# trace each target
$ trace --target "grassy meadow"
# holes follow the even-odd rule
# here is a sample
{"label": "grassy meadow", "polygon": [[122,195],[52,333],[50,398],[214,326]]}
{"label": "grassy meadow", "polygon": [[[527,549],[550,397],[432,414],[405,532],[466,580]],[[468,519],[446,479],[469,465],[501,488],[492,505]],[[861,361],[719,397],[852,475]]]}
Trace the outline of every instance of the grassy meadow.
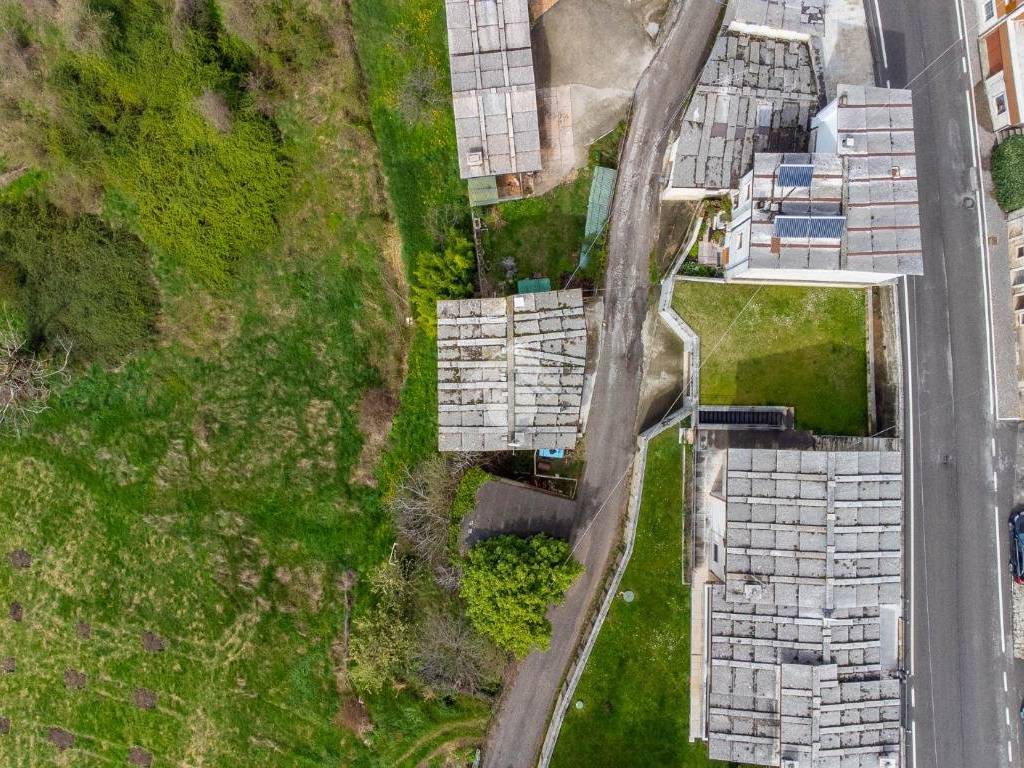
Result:
{"label": "grassy meadow", "polygon": [[700,402],[712,405],[778,405],[795,407],[796,426],[822,434],[863,435],[867,427],[866,298],[863,290],[842,288],[813,288],[782,286],[745,286],[683,281],[676,284],[673,307],[701,338]]}
{"label": "grassy meadow", "polygon": [[351,4],[280,2],[115,0],[60,4],[0,1],[0,178],[0,321],[25,330],[39,350],[67,341],[75,352],[71,379],[27,431],[0,436],[0,591],[13,606],[3,635],[0,713],[10,727],[0,738],[0,764],[121,765],[150,756],[154,766],[396,766],[439,763],[448,750],[467,749],[479,740],[489,713],[488,701],[395,686],[360,698],[346,679],[346,650],[353,621],[372,605],[367,573],[391,554],[394,536],[384,500],[406,468],[435,450],[433,345],[407,326],[406,274],[420,251],[435,247],[440,226],[459,223],[464,205],[454,168],[450,115],[431,93],[397,93],[409,62],[429,62],[444,93],[443,6],[423,0],[356,1]]}

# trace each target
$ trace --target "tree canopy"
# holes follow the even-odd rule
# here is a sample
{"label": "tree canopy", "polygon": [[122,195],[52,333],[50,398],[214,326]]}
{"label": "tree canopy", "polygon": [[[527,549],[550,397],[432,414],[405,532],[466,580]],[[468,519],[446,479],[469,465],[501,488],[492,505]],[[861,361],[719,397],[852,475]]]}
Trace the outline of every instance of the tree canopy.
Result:
{"label": "tree canopy", "polygon": [[465,559],[461,588],[461,593],[466,603],[466,615],[479,632],[489,637],[500,647],[522,658],[535,648],[546,650],[550,642],[551,626],[545,615],[549,606],[562,600],[566,591],[583,569],[573,558],[568,543],[539,534],[532,537],[500,536],[484,540],[472,548]]}

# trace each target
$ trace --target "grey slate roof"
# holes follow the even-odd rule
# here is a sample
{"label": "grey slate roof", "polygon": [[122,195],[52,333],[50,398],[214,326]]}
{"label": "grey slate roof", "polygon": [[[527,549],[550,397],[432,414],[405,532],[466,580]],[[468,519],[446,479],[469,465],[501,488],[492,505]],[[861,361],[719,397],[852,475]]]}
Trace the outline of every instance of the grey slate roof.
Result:
{"label": "grey slate roof", "polygon": [[578,438],[586,353],[586,323],[580,289],[514,295],[506,298],[438,301],[438,377],[439,449],[443,451],[503,451],[512,449],[573,448]]}
{"label": "grey slate roof", "polygon": [[717,190],[734,188],[741,177],[750,170],[755,152],[771,151],[776,152],[801,151],[807,148],[810,122],[819,105],[819,96],[809,48],[805,43],[770,40],[726,32],[718,37],[682,121],[669,184],[669,188]]}
{"label": "grey slate roof", "polygon": [[[910,91],[839,84],[837,101],[822,112],[822,130],[833,130],[836,138],[836,153],[792,154],[757,154],[754,159],[749,217],[746,213],[747,200],[740,200],[740,214],[734,216],[728,241],[732,258],[729,274],[740,275],[746,269],[840,270],[869,273],[922,275],[923,269],[913,117]],[[788,188],[780,185],[780,168],[803,163],[813,164],[811,188]],[[775,223],[782,216],[832,217],[833,225],[822,222],[805,226],[807,237],[793,237],[803,231],[797,224],[780,227]],[[747,259],[742,261],[739,233],[744,233]],[[837,217],[846,217],[840,227]]]}
{"label": "grey slate roof", "polygon": [[445,0],[454,112],[461,178],[467,178],[539,170],[541,166],[536,94],[527,0]]}
{"label": "grey slate roof", "polygon": [[708,705],[708,745],[712,759],[777,766],[783,758],[796,760],[801,768],[878,768],[882,756],[900,755],[900,686],[894,672],[896,624],[902,598],[902,455],[897,450],[778,450],[733,448],[728,451],[726,473],[726,582],[711,587],[710,689]]}
{"label": "grey slate roof", "polygon": [[807,35],[822,35],[824,28],[824,12],[826,0],[730,0],[727,23],[738,22]]}
{"label": "grey slate roof", "polygon": [[846,160],[849,231],[846,256],[850,269],[917,274],[923,274],[914,126],[911,91],[863,86],[839,85],[837,99],[838,152]]}

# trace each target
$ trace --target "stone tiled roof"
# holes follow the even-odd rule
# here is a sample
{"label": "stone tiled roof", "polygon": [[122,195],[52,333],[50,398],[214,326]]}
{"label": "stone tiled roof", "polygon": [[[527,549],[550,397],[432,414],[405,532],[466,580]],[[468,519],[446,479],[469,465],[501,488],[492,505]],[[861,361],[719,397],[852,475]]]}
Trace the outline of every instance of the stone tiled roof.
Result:
{"label": "stone tiled roof", "polygon": [[438,369],[439,447],[441,451],[500,451],[513,449],[574,448],[578,438],[586,353],[587,328],[580,289],[521,294],[505,298],[438,301]]}
{"label": "stone tiled roof", "polygon": [[460,171],[462,179],[539,170],[541,166],[536,91],[532,54],[527,0],[446,0],[449,57]]}
{"label": "stone tiled roof", "polygon": [[863,86],[839,85],[837,101],[838,152],[846,160],[849,228],[846,259],[850,269],[911,274],[922,274],[923,266],[919,210],[913,110],[910,91]]}
{"label": "stone tiled roof", "polygon": [[900,755],[900,684],[895,675],[897,623],[902,603],[902,456],[898,450],[864,451],[728,449],[726,472],[726,581],[711,588],[710,689],[708,707],[708,743],[711,758],[776,766],[783,758],[795,760],[800,768],[879,768],[881,757]]}
{"label": "stone tiled roof", "polygon": [[768,151],[778,152],[803,151],[807,146],[810,122],[819,105],[819,95],[808,44],[796,41],[779,41],[726,32],[717,38],[681,124],[669,184],[670,188],[714,191],[735,188],[740,178],[751,168],[754,153]]}

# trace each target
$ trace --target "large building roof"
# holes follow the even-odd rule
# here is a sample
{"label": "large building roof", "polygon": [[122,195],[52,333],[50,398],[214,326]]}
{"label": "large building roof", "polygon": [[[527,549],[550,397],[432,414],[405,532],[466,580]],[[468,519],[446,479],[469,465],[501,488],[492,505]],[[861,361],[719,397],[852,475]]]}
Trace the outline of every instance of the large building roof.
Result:
{"label": "large building roof", "polygon": [[913,118],[909,91],[839,85],[839,96],[813,119],[815,153],[762,153],[755,155],[753,170],[741,183],[727,242],[726,275],[738,279],[769,279],[775,273],[794,279],[821,279],[831,273],[849,273],[852,278],[870,280],[923,273]]}
{"label": "large building roof", "polygon": [[668,190],[704,190],[709,194],[735,188],[740,178],[749,171],[756,152],[802,151],[807,147],[811,119],[819,107],[818,83],[811,63],[811,53],[806,43],[759,38],[737,33],[724,33],[718,37],[684,115],[675,147]]}
{"label": "large building roof", "polygon": [[866,86],[839,85],[836,103],[835,124],[838,137],[838,153],[846,159],[847,177],[848,238],[846,257],[850,269],[919,274],[923,272],[913,111],[910,91]]}
{"label": "large building roof", "polygon": [[785,758],[799,768],[879,768],[900,754],[900,685],[896,675],[898,624],[902,600],[902,456],[898,450],[785,450],[728,449],[726,469],[726,581],[711,588],[710,684],[707,738],[712,759],[777,766]]}
{"label": "large building roof", "polygon": [[579,436],[587,331],[580,289],[514,295],[506,298],[438,301],[438,374],[439,448],[443,451],[504,451],[512,449],[574,448]]}
{"label": "large building roof", "polygon": [[460,172],[462,179],[539,170],[541,166],[537,104],[527,0],[445,0],[449,55]]}

